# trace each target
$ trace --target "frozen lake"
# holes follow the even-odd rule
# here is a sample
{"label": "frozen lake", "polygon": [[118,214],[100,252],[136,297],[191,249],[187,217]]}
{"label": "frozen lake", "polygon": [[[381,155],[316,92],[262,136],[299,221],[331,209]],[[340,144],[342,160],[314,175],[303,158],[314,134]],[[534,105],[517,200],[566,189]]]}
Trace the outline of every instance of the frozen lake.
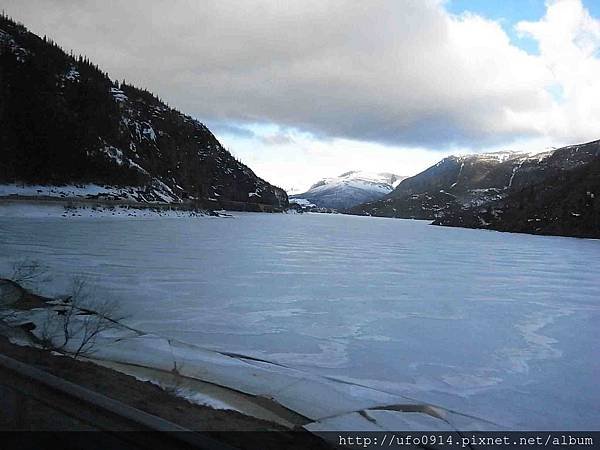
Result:
{"label": "frozen lake", "polygon": [[0,217],[0,268],[4,273],[14,261],[26,257],[39,260],[51,268],[52,280],[42,290],[49,294],[63,294],[74,274],[90,278],[98,295],[119,299],[131,326],[208,348],[255,356],[292,367],[433,403],[513,429],[600,429],[600,241],[523,235],[427,226],[427,222],[332,215],[236,214],[235,218],[72,219]]}

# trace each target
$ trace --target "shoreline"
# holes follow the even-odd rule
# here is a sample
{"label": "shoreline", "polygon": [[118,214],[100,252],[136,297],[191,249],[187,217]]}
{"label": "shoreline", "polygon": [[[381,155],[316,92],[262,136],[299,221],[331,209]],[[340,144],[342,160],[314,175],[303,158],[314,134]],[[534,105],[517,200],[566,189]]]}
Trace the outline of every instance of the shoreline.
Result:
{"label": "shoreline", "polygon": [[[474,418],[446,408],[336,377],[323,377],[273,362],[243,355],[212,350],[134,328],[110,319],[116,326],[98,335],[93,352],[80,355],[83,361],[130,376],[138,382],[150,382],[171,394],[178,394],[186,400],[220,408],[227,408],[248,417],[268,423],[277,429],[292,431],[302,430],[313,434],[325,431],[342,431],[349,426],[366,430],[380,430],[392,427],[388,420],[398,420],[404,427],[406,418],[415,426],[431,426],[446,429],[452,421],[459,429],[466,419],[471,424]],[[75,331],[87,316],[106,317],[104,313],[81,307],[73,299],[73,305],[79,312],[72,315],[67,312],[72,300],[66,297],[38,298],[44,305],[33,305],[26,297],[36,296],[24,289],[25,295],[7,295],[7,289],[3,289],[2,296],[5,312],[9,311],[0,322],[0,335],[8,336],[13,344],[38,347],[46,341],[46,348],[57,350],[63,361],[77,355],[78,335],[63,344],[62,331],[45,333],[58,325],[61,330],[63,325],[55,321],[66,314],[74,318],[69,327]],[[496,424],[480,418],[476,419],[481,426],[497,428]],[[0,288],[14,283],[4,281]],[[380,424],[378,420],[380,415],[385,420]]]}
{"label": "shoreline", "polygon": [[216,194],[212,197],[205,198],[187,197],[179,197],[169,190],[167,195],[159,193],[151,193],[139,186],[125,186],[99,185],[91,183],[64,185],[31,185],[18,183],[6,184],[0,183],[0,206],[20,204],[63,206],[67,209],[107,209],[123,208],[129,210],[151,210],[160,215],[166,213],[213,215],[219,215],[215,211],[221,210],[255,212],[279,213],[287,211],[289,205],[261,203],[260,196],[249,195],[247,200],[235,200],[223,198]]}
{"label": "shoreline", "polygon": [[[272,422],[251,417],[234,410],[217,409],[197,404],[166,391],[155,384],[88,361],[77,360],[67,356],[59,356],[45,350],[11,343],[6,336],[0,335],[0,353],[11,358],[34,367],[145,412],[169,421],[190,430],[217,436],[225,442],[238,448],[252,448],[279,449],[284,442],[290,448],[305,449],[304,443],[311,442],[315,448],[329,448],[319,438],[301,429],[292,430]],[[38,414],[27,421],[27,429],[22,431],[68,431],[71,429],[48,429],[48,417]]]}
{"label": "shoreline", "polygon": [[44,217],[70,218],[75,217],[89,218],[102,217],[127,217],[131,218],[156,217],[230,217],[230,215],[222,212],[208,209],[195,209],[187,205],[160,203],[146,203],[89,199],[75,198],[27,198],[21,197],[15,198],[0,197],[0,217],[23,217],[27,218]]}
{"label": "shoreline", "polygon": [[234,217],[233,213],[244,213],[297,214],[294,209],[276,209],[269,205],[255,203],[233,202],[226,202],[216,203],[207,207],[198,208],[189,203],[134,202],[127,200],[114,200],[74,197],[50,197],[14,196],[0,196],[0,218],[49,218],[116,218],[120,217],[127,218],[191,218],[229,218]]}
{"label": "shoreline", "polygon": [[[54,351],[43,346],[43,338],[33,331],[43,327],[32,317],[27,317],[27,312],[32,312],[64,308],[67,304],[56,298],[46,298],[32,292],[12,280],[0,278],[0,312],[5,313],[0,316],[0,338],[6,339],[11,345],[30,348],[77,361],[83,361],[130,376],[142,383],[150,383],[178,398],[184,399],[196,405],[226,411],[234,411],[257,420],[265,421],[288,430],[296,429],[311,422],[306,418],[267,398],[248,394],[230,387],[181,374],[176,364],[171,370],[137,364],[135,362],[110,360],[97,355],[95,350],[75,358],[67,349]],[[136,335],[145,336],[144,332],[126,326],[116,321],[116,328],[126,329]],[[20,312],[24,318],[11,322]],[[83,309],[78,312],[96,314],[91,310]]]}
{"label": "shoreline", "polygon": [[[171,372],[97,359],[92,355],[75,358],[67,353],[41,348],[28,324],[14,325],[0,318],[0,354],[48,373],[107,397],[190,430],[209,434],[216,433],[219,439],[238,448],[257,448],[276,449],[285,444],[286,448],[307,448],[305,444],[309,443],[311,448],[329,448],[322,440],[302,428],[308,421],[265,398],[256,397],[213,384],[181,376],[175,371]],[[80,429],[69,421],[53,419],[51,413],[36,409],[32,414],[30,406],[24,423],[21,411],[5,410],[4,416],[0,411],[0,428],[8,432],[22,429],[10,427],[11,415],[26,426],[26,431],[76,431]],[[23,312],[51,307],[56,300],[41,297],[8,280],[2,280],[0,291],[3,309]],[[11,390],[9,377],[0,381],[0,388]],[[31,404],[29,397],[25,392],[25,403]],[[78,417],[75,410],[73,417]]]}

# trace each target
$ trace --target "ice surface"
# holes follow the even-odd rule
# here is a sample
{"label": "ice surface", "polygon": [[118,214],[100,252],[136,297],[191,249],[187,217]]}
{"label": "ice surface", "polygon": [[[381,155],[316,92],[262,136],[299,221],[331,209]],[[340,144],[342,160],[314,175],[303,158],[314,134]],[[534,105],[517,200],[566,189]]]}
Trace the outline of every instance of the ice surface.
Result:
{"label": "ice surface", "polygon": [[453,429],[448,423],[424,414],[384,411],[369,411],[365,413],[352,413],[315,422],[307,425],[306,429],[313,432],[328,431],[332,429],[343,431],[352,431],[373,432],[389,430],[413,430],[420,431],[424,430],[433,431],[453,431]]}
{"label": "ice surface", "polygon": [[[152,334],[103,346],[105,358],[158,366],[170,372],[175,357],[186,374],[253,394],[266,395],[320,423],[319,428],[348,426],[346,420],[361,420],[388,429],[398,416],[398,427],[413,427],[436,418],[376,409],[393,403],[430,404],[442,407],[451,426],[462,429],[502,428],[591,430],[600,428],[600,355],[598,350],[600,309],[600,241],[436,227],[417,221],[315,214],[293,215],[239,214],[233,219],[66,220],[58,218],[0,218],[0,272],[7,272],[14,261],[28,256],[49,265],[53,281],[43,288],[45,294],[64,294],[74,273],[88,278],[100,294],[120,301],[129,325]],[[282,365],[231,357],[208,350],[252,356]]]}

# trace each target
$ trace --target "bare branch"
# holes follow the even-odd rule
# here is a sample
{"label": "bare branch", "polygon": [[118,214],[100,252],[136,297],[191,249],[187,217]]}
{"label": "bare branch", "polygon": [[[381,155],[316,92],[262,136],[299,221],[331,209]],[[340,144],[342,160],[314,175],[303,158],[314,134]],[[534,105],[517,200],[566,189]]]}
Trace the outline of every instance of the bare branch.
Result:
{"label": "bare branch", "polygon": [[26,259],[13,263],[12,273],[9,278],[9,279],[18,284],[24,287],[30,287],[34,284],[41,281],[47,281],[47,268],[38,261]]}
{"label": "bare branch", "polygon": [[[85,280],[77,277],[72,284],[71,293],[65,300],[61,308],[56,310],[57,314],[53,316],[49,316],[49,320],[59,321],[62,337],[62,343],[53,349],[70,354],[75,358],[81,356],[93,354],[96,350],[97,339],[104,331],[121,326],[119,322],[125,317],[118,315],[119,304],[111,300],[97,301],[92,298]],[[53,327],[48,325],[49,334]],[[51,342],[52,338],[41,340]],[[72,343],[76,346],[74,348],[68,345]]]}

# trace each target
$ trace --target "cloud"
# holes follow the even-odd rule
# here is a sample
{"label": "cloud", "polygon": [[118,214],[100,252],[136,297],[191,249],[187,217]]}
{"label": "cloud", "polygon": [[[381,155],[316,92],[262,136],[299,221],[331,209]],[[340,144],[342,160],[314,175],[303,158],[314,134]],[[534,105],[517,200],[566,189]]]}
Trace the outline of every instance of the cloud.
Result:
{"label": "cloud", "polygon": [[555,92],[555,102],[549,110],[540,112],[528,118],[540,132],[571,143],[600,137],[600,101],[600,20],[594,19],[578,0],[557,0],[548,2],[546,15],[540,20],[535,22],[520,22],[516,27],[519,32],[536,40],[540,49],[540,59],[552,75],[552,84],[550,90]]}
{"label": "cloud", "polygon": [[228,134],[246,138],[253,138],[257,135],[251,130],[246,127],[236,125],[232,123],[224,122],[211,122],[207,123],[212,132],[216,134]]}
{"label": "cloud", "polygon": [[443,149],[456,145],[486,146],[530,136],[545,136],[589,138],[597,131],[591,126],[600,119],[597,103],[600,72],[597,54],[597,23],[576,0],[549,2],[546,16],[538,22],[519,23],[518,31],[539,41],[540,55],[530,55],[514,46],[499,23],[473,14],[451,15],[440,0],[375,0],[367,2],[348,0],[285,2],[270,0],[239,2],[218,0],[165,2],[158,0],[27,0],[0,0],[6,11],[30,26],[35,33],[51,35],[66,48],[85,53],[116,77],[149,88],[175,106],[207,122],[272,123],[309,132],[314,136]]}
{"label": "cloud", "polygon": [[232,150],[235,156],[250,165],[256,174],[293,193],[304,192],[319,179],[334,176],[353,170],[361,170],[373,172],[392,172],[403,175],[414,175],[435,163],[447,154],[421,148],[402,148],[346,139],[316,139],[309,135],[291,130],[288,133],[293,140],[293,144],[286,144],[285,147],[270,145],[261,146],[258,138],[248,139],[232,135],[223,135],[218,138]]}
{"label": "cloud", "polygon": [[287,145],[295,143],[294,138],[290,134],[284,133],[275,133],[273,134],[269,134],[261,137],[261,141],[266,145],[275,146]]}

